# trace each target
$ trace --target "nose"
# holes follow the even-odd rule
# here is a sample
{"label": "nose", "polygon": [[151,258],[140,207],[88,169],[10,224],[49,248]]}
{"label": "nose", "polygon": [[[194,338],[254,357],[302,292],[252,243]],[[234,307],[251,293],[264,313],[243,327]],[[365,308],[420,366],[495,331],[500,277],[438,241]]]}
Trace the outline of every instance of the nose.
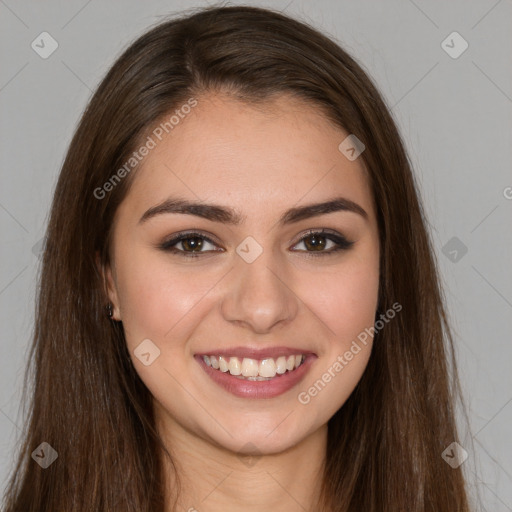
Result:
{"label": "nose", "polygon": [[272,258],[270,253],[264,251],[254,262],[248,263],[240,258],[235,264],[235,268],[231,271],[221,309],[223,315],[226,320],[246,327],[259,334],[264,334],[270,332],[276,324],[288,324],[296,317],[300,300],[291,288],[290,277]]}

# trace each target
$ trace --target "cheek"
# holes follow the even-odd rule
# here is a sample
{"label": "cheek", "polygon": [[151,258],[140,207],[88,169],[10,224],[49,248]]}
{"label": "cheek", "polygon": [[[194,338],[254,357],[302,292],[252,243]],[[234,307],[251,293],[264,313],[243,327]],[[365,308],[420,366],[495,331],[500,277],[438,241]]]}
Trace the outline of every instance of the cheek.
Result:
{"label": "cheek", "polygon": [[325,280],[329,283],[324,294],[317,294],[316,303],[318,315],[328,329],[326,340],[330,340],[325,349],[314,373],[299,389],[297,399],[306,412],[316,417],[316,423],[326,423],[346,401],[352,393],[364,373],[371,354],[373,339],[372,332],[368,329],[374,325],[378,296],[378,288],[379,280],[378,269],[362,268],[358,272],[354,271],[338,274],[336,279]]}
{"label": "cheek", "polygon": [[166,336],[181,319],[185,317],[199,300],[204,292],[204,287],[199,279],[190,279],[190,272],[182,275],[161,255],[150,254],[141,251],[140,255],[132,253],[130,259],[123,259],[119,262],[118,281],[119,297],[122,319],[125,330],[128,345],[132,347],[145,338],[163,341]]}
{"label": "cheek", "polygon": [[378,246],[373,246],[368,251],[353,258],[344,266],[324,280],[324,293],[318,293],[315,299],[320,317],[329,328],[331,342],[314,376],[301,387],[298,400],[309,412],[316,411],[319,417],[317,421],[327,421],[346,402],[364,373],[371,354],[373,339],[372,333],[368,328],[373,327],[378,300],[379,278],[379,269]]}
{"label": "cheek", "polygon": [[341,265],[331,272],[316,273],[303,280],[303,291],[300,296],[309,297],[309,303],[326,328],[326,335],[331,339],[338,350],[346,344],[350,345],[351,341],[366,328],[373,326],[378,299],[379,280],[378,254],[369,251],[367,259],[355,254],[345,265]]}

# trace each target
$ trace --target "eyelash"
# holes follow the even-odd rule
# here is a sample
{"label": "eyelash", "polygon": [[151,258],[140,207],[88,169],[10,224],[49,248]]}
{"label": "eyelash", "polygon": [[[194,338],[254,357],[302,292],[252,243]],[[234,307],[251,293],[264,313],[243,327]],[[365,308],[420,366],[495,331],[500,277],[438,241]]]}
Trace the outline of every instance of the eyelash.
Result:
{"label": "eyelash", "polygon": [[[347,250],[355,243],[352,241],[348,241],[345,237],[327,229],[321,230],[309,230],[295,245],[314,235],[319,235],[336,243],[338,246],[327,251],[308,251],[302,250],[297,252],[302,252],[307,253],[307,257],[311,257],[315,258],[321,256],[332,255],[340,251]],[[162,243],[159,247],[163,251],[172,253],[187,258],[194,258],[201,257],[201,255],[213,251],[188,252],[177,249],[173,246],[182,241],[191,238],[200,238],[214,245],[217,245],[212,239],[207,236],[197,232],[182,233]]]}

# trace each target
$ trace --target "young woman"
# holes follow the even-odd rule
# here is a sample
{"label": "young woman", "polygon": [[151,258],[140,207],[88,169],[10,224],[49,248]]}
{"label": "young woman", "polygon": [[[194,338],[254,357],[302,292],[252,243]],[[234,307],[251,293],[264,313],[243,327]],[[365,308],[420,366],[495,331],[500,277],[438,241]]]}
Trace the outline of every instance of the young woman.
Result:
{"label": "young woman", "polygon": [[249,7],[208,8],[159,24],[134,42],[115,63],[88,104],[72,141],[57,184],[46,238],[33,345],[33,397],[26,435],[5,499],[5,511],[289,511],[356,512],[470,510],[461,465],[447,463],[444,450],[457,457],[454,406],[460,394],[452,345],[430,241],[415,181],[399,133],[378,91],[358,64],[339,46],[309,26],[272,11]]}

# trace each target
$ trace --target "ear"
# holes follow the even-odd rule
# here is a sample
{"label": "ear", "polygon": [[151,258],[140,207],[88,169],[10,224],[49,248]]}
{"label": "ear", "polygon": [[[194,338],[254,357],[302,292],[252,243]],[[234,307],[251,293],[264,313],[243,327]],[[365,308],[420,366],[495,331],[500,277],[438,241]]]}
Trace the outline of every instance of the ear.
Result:
{"label": "ear", "polygon": [[104,291],[106,296],[108,300],[112,303],[113,313],[112,319],[117,321],[121,321],[119,302],[118,298],[117,289],[110,264],[102,264],[100,256],[99,251],[96,251],[95,258],[96,264],[99,272],[104,284]]}

